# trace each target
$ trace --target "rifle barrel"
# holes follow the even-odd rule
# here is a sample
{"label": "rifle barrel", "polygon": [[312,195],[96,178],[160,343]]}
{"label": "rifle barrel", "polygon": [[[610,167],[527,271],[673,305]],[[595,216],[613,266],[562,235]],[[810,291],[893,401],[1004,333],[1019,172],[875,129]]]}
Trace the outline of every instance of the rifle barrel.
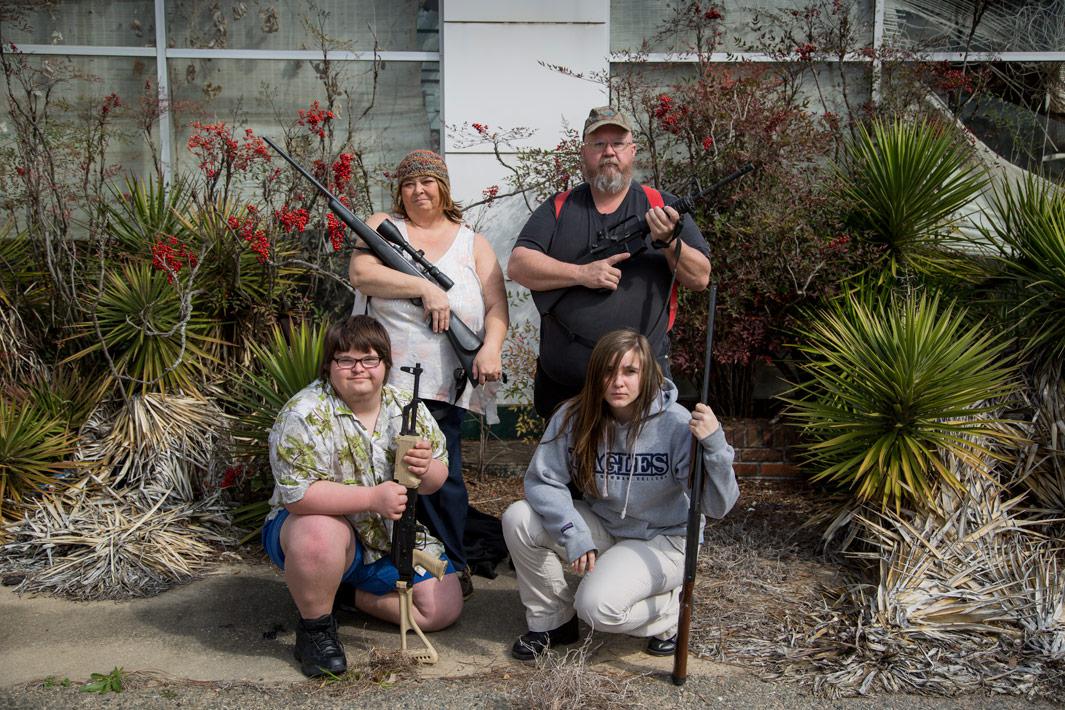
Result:
{"label": "rifle barrel", "polygon": [[[687,678],[687,659],[689,648],[691,616],[697,565],[701,516],[699,507],[703,483],[703,458],[700,443],[692,437],[692,469],[690,498],[686,532],[685,570],[680,600],[677,641],[671,678],[674,685],[683,685]],[[709,384],[712,356],[713,333],[716,305],[717,286],[715,282],[710,287],[705,358],[700,402],[705,403],[709,396]]]}

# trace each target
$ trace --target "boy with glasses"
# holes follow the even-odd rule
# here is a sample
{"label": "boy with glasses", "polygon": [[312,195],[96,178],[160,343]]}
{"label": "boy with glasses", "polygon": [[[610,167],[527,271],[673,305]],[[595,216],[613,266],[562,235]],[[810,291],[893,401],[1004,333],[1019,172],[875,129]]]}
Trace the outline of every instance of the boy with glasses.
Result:
{"label": "boy with glasses", "polygon": [[[342,583],[352,590],[354,606],[367,614],[396,623],[400,622],[399,600],[394,588],[399,574],[389,556],[393,520],[399,520],[406,505],[406,488],[393,480],[397,436],[402,425],[401,410],[412,396],[385,383],[393,363],[388,333],[372,317],[354,316],[328,329],[318,378],[294,396],[281,410],[270,433],[270,459],[275,482],[271,511],[263,527],[263,544],[271,559],[284,571],[285,581],[298,610],[295,655],[305,676],[344,673],[347,659],[337,634],[333,605]],[[451,563],[441,581],[423,571],[414,579],[413,598],[415,620],[424,631],[442,629],[457,620],[462,608],[462,590]],[[440,487],[448,475],[445,438],[424,404],[419,404],[415,428],[421,439],[404,459],[412,473],[422,479],[418,494],[430,494]],[[425,551],[436,558],[447,560],[440,542],[425,534]]]}
{"label": "boy with glasses", "polygon": [[[581,160],[584,184],[546,200],[528,219],[513,248],[508,267],[509,278],[530,289],[541,316],[540,348],[534,386],[534,405],[541,416],[547,419],[559,404],[579,392],[594,343],[607,332],[628,327],[646,336],[665,375],[669,377],[668,334],[675,312],[675,284],[700,292],[708,286],[710,272],[709,247],[691,218],[663,205],[676,198],[632,181],[637,149],[627,117],[610,106],[593,108],[584,124]],[[630,217],[646,218],[653,242],[663,245],[633,256],[625,252],[587,263],[577,262],[600,242],[610,228]]]}

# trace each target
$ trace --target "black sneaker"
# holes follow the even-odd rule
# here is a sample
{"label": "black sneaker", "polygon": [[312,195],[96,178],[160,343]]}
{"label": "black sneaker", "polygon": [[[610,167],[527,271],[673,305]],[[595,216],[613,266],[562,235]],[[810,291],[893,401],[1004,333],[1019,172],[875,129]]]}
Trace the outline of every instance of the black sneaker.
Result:
{"label": "black sneaker", "polygon": [[468,567],[458,573],[462,593],[463,601],[468,600],[474,592],[474,587],[471,573]]}
{"label": "black sneaker", "polygon": [[294,654],[297,661],[301,662],[301,670],[307,677],[316,677],[331,674],[338,675],[344,673],[347,669],[345,652],[338,637],[335,617],[331,613],[312,620],[298,619]]}
{"label": "black sneaker", "polygon": [[514,658],[523,661],[532,660],[546,649],[552,646],[572,644],[579,640],[578,618],[574,615],[570,620],[555,629],[545,632],[536,632],[530,631],[517,638],[511,649],[511,653]]}
{"label": "black sneaker", "polygon": [[675,655],[677,643],[677,635],[675,634],[669,638],[663,639],[655,637],[649,637],[645,652],[650,655],[663,657]]}

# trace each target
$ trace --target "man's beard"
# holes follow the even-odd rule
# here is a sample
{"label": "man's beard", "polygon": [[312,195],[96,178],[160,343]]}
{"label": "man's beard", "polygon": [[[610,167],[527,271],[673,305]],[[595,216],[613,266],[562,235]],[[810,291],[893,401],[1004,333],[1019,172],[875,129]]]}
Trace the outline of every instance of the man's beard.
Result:
{"label": "man's beard", "polygon": [[593,168],[586,166],[584,171],[586,180],[597,190],[606,194],[615,195],[627,190],[632,176],[632,170],[623,171],[616,163],[612,165],[613,170],[609,170],[610,165]]}

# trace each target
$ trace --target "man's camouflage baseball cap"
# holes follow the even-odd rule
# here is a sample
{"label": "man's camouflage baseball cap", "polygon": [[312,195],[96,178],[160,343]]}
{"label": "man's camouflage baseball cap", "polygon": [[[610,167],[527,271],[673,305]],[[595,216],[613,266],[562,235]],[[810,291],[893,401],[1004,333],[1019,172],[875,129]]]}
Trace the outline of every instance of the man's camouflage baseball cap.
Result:
{"label": "man's camouflage baseball cap", "polygon": [[611,125],[619,127],[631,133],[632,129],[626,117],[619,111],[609,106],[595,107],[590,111],[589,115],[585,122],[582,139],[592,132],[604,126]]}

